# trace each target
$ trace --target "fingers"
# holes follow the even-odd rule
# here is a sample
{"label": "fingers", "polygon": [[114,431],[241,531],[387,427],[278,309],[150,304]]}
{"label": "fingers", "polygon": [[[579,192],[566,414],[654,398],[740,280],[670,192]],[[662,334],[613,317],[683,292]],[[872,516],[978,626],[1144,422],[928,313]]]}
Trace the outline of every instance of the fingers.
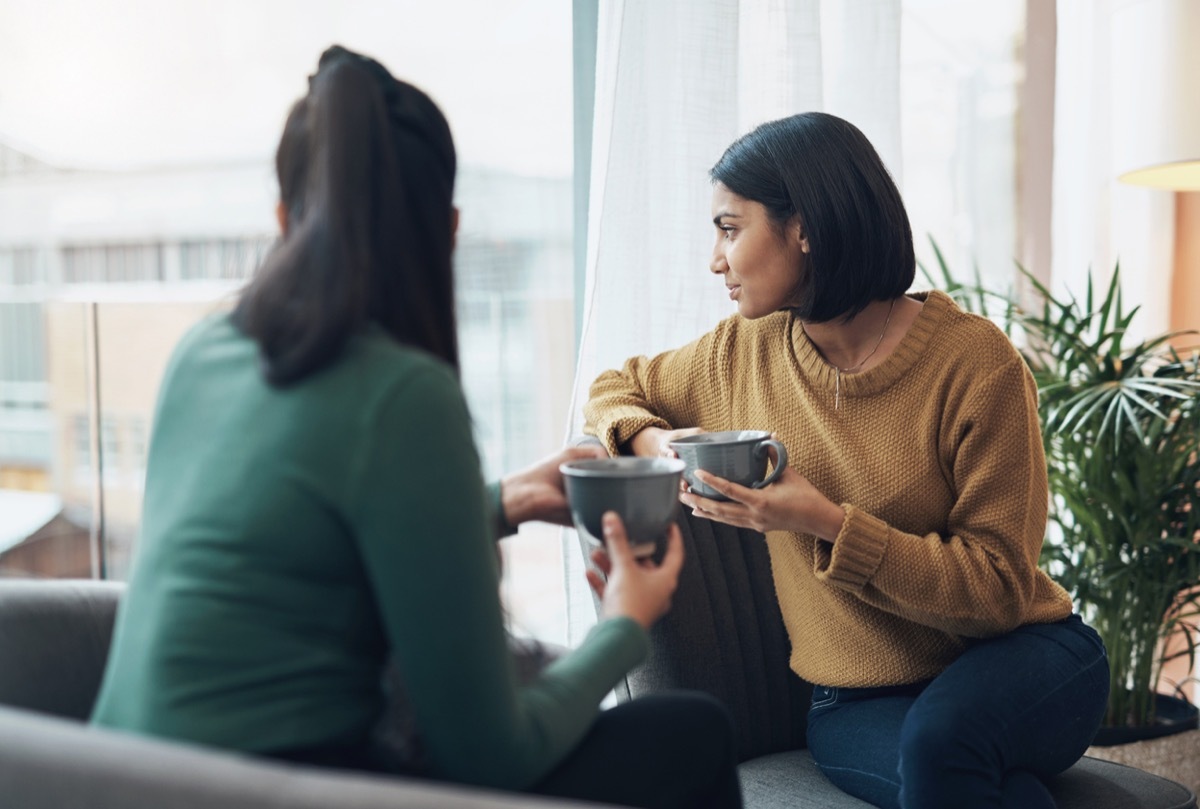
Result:
{"label": "fingers", "polygon": [[667,545],[666,551],[659,566],[659,570],[673,577],[677,577],[684,560],[684,550],[682,537],[678,525],[673,524],[668,532]]}
{"label": "fingers", "polygon": [[592,561],[595,566],[604,576],[608,576],[612,570],[612,563],[610,558],[606,551],[602,548],[597,548],[592,551],[591,556]]}
{"label": "fingers", "polygon": [[680,496],[681,503],[692,509],[694,515],[706,519],[739,527],[753,527],[754,523],[750,507],[742,503],[735,502],[717,501],[689,493]]}
{"label": "fingers", "polygon": [[673,458],[678,457],[677,453],[669,446],[670,442],[683,438],[703,433],[703,429],[696,427],[667,431],[662,433],[658,449],[658,454],[664,457]]}
{"label": "fingers", "polygon": [[629,563],[634,559],[623,524],[615,511],[608,511],[602,517],[602,527],[607,550],[614,563],[623,565]]}
{"label": "fingers", "polygon": [[566,448],[561,454],[564,461],[598,458],[602,459],[609,457],[608,451],[603,445],[595,444],[589,444],[581,446]]}
{"label": "fingers", "polygon": [[697,469],[694,474],[698,480],[707,486],[719,492],[735,502],[742,503],[748,502],[755,494],[754,490],[713,475],[705,470]]}
{"label": "fingers", "polygon": [[596,571],[588,569],[585,574],[589,585],[598,598],[603,599],[605,591],[606,582]]}

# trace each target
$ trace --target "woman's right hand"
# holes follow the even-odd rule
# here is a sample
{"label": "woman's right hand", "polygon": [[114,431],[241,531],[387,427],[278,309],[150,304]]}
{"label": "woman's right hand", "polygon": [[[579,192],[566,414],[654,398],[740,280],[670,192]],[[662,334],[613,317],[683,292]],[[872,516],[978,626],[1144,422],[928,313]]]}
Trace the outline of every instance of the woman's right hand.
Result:
{"label": "woman's right hand", "polygon": [[655,457],[659,456],[676,457],[676,453],[669,446],[670,442],[689,436],[702,433],[705,431],[696,427],[671,430],[654,427],[646,427],[634,435],[628,442],[628,447],[634,455],[646,457]]}
{"label": "woman's right hand", "polygon": [[684,557],[682,538],[678,526],[672,523],[669,531],[666,551],[661,562],[656,565],[649,559],[639,560],[633,556],[623,524],[615,512],[606,512],[602,522],[605,546],[592,551],[591,557],[598,570],[590,569],[586,572],[588,582],[601,601],[601,618],[628,617],[647,630],[669,610]]}

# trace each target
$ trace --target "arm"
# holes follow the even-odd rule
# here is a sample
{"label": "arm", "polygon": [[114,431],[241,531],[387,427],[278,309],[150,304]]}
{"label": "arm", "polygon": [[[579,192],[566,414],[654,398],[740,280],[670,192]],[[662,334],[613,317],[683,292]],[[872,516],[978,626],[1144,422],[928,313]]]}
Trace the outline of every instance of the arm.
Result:
{"label": "arm", "polygon": [[958,495],[948,517],[945,534],[916,535],[903,532],[846,503],[845,519],[834,542],[817,542],[816,569],[819,579],[859,595],[865,602],[918,623],[969,637],[985,637],[1010,631],[1019,624],[1035,594],[1039,555],[1047,523],[1048,491],[1045,461],[1038,418],[1036,385],[1020,357],[1012,359],[982,382],[953,421],[951,440],[957,441],[953,464],[953,483]]}
{"label": "arm", "polygon": [[467,411],[458,383],[446,369],[429,365],[390,395],[363,443],[365,458],[356,476],[350,517],[387,637],[397,660],[428,753],[438,775],[456,781],[520,789],[538,780],[578,742],[592,722],[602,698],[647,652],[646,632],[628,617],[601,621],[577,651],[556,662],[534,684],[518,690],[506,645],[491,524]]}
{"label": "arm", "polygon": [[1021,359],[1016,356],[981,382],[956,415],[944,440],[954,447],[952,467],[956,497],[943,533],[915,535],[900,530],[850,504],[834,504],[806,478],[789,467],[774,485],[758,490],[748,489],[704,473],[696,473],[704,482],[732,498],[731,502],[717,502],[687,492],[680,497],[699,516],[760,531],[786,531],[804,536],[794,541],[815,541],[814,567],[817,578],[887,612],[954,634],[979,638],[1006,632],[1019,624],[1035,594],[1039,555],[1047,521],[1048,487],[1038,418],[1036,385]]}
{"label": "arm", "polygon": [[645,428],[671,429],[681,427],[698,427],[709,430],[714,421],[727,418],[728,397],[722,394],[728,387],[728,364],[722,360],[729,356],[730,346],[736,332],[738,317],[724,320],[712,331],[686,346],[649,358],[642,356],[627,360],[621,370],[606,370],[593,383],[583,410],[586,421],[584,432],[599,438],[612,455],[631,452],[629,441]]}
{"label": "arm", "polygon": [[494,538],[498,540],[516,533],[519,526],[528,521],[539,521],[568,526],[572,524],[570,509],[565,494],[563,476],[559,468],[562,463],[577,460],[607,458],[608,454],[602,446],[593,442],[586,446],[570,447],[546,458],[519,472],[507,476],[503,481],[487,485],[487,494],[493,518]]}

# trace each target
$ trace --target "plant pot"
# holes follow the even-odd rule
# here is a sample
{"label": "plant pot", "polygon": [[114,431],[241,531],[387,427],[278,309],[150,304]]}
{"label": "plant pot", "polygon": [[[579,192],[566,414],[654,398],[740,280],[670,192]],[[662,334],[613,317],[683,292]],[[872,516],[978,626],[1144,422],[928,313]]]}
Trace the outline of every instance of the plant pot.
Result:
{"label": "plant pot", "polygon": [[1093,741],[1093,746],[1101,747],[1125,744],[1157,738],[1182,732],[1200,727],[1200,710],[1185,699],[1165,694],[1155,694],[1155,720],[1153,724],[1135,727],[1123,726],[1104,726],[1099,729]]}

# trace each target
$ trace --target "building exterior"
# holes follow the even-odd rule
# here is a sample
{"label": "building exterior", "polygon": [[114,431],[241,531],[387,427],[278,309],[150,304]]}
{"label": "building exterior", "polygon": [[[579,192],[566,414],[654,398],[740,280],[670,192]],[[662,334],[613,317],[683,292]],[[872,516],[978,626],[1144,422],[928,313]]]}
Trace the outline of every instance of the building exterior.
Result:
{"label": "building exterior", "polygon": [[[178,338],[198,319],[226,307],[275,241],[275,185],[268,160],[119,172],[57,169],[0,143],[0,493],[20,493],[21,510],[0,498],[0,572],[54,575],[54,559],[64,560],[59,575],[87,575],[79,569],[85,558],[115,578],[124,575],[136,537],[155,398],[165,364]],[[456,259],[463,377],[488,475],[523,465],[561,445],[573,370],[574,347],[570,180],[522,177],[467,168],[461,171],[457,201],[463,215]],[[42,552],[32,545],[50,538],[68,551]],[[91,543],[86,552],[70,551],[71,543]]]}

